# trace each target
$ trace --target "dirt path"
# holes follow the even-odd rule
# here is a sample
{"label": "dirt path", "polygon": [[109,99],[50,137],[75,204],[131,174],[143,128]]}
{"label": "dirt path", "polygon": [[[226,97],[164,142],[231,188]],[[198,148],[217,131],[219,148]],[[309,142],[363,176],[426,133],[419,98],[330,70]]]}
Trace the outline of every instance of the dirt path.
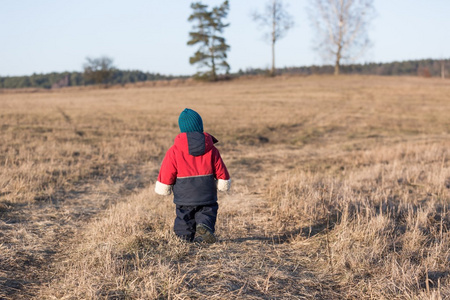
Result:
{"label": "dirt path", "polygon": [[147,186],[151,177],[149,173],[155,171],[143,166],[124,166],[117,176],[106,178],[97,178],[78,183],[71,191],[60,191],[50,200],[29,204],[12,204],[8,206],[4,206],[0,213],[0,299],[29,299],[34,297],[39,287],[50,281],[53,275],[51,266],[54,261],[61,258],[71,239],[86,223],[98,214],[127,195]]}

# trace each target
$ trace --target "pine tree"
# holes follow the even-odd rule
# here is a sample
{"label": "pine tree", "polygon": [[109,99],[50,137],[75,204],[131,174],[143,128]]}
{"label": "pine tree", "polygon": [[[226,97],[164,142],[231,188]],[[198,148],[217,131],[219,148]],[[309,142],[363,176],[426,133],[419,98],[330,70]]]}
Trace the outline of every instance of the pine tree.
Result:
{"label": "pine tree", "polygon": [[224,1],[220,6],[212,8],[212,10],[208,10],[208,6],[199,2],[190,4],[193,11],[188,20],[196,23],[193,27],[193,31],[189,32],[190,40],[186,43],[189,45],[199,45],[198,49],[190,59],[190,64],[197,64],[199,69],[207,69],[207,71],[201,71],[197,72],[196,77],[212,81],[216,81],[218,71],[223,70],[228,74],[230,67],[226,60],[227,56],[226,52],[231,48],[226,44],[226,40],[222,35],[223,31],[229,24],[224,24],[223,19],[227,17],[229,9],[229,5],[228,1]]}

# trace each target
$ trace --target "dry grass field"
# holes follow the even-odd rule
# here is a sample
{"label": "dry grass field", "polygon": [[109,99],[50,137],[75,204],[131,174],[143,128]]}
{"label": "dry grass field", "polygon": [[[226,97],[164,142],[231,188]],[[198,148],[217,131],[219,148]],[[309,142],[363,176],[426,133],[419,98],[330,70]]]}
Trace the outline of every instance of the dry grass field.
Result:
{"label": "dry grass field", "polygon": [[[212,84],[184,82],[103,89],[66,89],[42,92],[0,92],[0,299],[450,299],[450,84],[448,80],[413,78],[362,77],[358,76],[312,77],[245,78]],[[202,114],[206,131],[219,138],[218,147],[232,177],[232,191],[219,195],[218,243],[208,246],[181,243],[171,231],[175,212],[171,197],[160,197],[152,191],[162,158],[178,132],[177,116],[186,106]]]}

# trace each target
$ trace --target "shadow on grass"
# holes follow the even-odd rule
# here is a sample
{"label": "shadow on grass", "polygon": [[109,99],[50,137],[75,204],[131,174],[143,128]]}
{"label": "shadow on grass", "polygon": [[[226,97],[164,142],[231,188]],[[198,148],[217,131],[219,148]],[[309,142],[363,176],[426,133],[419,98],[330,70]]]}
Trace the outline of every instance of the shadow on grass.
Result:
{"label": "shadow on grass", "polygon": [[220,241],[227,242],[242,243],[248,241],[263,241],[267,242],[271,244],[282,244],[287,243],[298,236],[309,238],[313,237],[319,234],[324,234],[328,231],[332,230],[335,226],[337,219],[337,215],[331,217],[332,221],[324,220],[315,224],[311,226],[303,227],[288,231],[281,234],[277,234],[270,236],[255,236],[241,237],[233,239],[224,239]]}
{"label": "shadow on grass", "polygon": [[[4,277],[0,277],[0,299],[14,299],[14,297],[19,290],[23,292],[22,290],[24,286],[28,285],[31,282],[25,281],[27,280],[13,279]],[[26,294],[22,293],[21,296],[27,297],[31,298],[32,294]]]}

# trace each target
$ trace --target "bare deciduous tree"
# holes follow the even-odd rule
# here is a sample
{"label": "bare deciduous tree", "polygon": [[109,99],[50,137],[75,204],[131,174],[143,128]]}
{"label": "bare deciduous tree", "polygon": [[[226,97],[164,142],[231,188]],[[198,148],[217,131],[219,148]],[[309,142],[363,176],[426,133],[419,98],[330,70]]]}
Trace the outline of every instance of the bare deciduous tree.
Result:
{"label": "bare deciduous tree", "polygon": [[85,79],[89,81],[94,81],[97,85],[102,83],[106,85],[113,73],[115,68],[113,65],[113,59],[105,56],[97,58],[91,58],[87,57],[86,60],[87,61],[83,66]]}
{"label": "bare deciduous tree", "polygon": [[368,33],[368,26],[375,13],[373,5],[373,0],[310,0],[309,15],[313,25],[317,32],[315,44],[318,51],[328,60],[333,59],[335,66],[334,74],[338,75],[340,71],[340,65],[342,60],[353,60],[359,57],[363,54],[370,44]]}
{"label": "bare deciduous tree", "polygon": [[272,51],[272,61],[271,76],[275,76],[275,44],[280,38],[284,37],[286,33],[294,24],[292,17],[286,10],[282,1],[283,0],[272,0],[267,3],[264,12],[261,14],[257,12],[253,12],[253,20],[259,23],[261,27],[268,27],[271,31],[264,36],[271,41]]}

